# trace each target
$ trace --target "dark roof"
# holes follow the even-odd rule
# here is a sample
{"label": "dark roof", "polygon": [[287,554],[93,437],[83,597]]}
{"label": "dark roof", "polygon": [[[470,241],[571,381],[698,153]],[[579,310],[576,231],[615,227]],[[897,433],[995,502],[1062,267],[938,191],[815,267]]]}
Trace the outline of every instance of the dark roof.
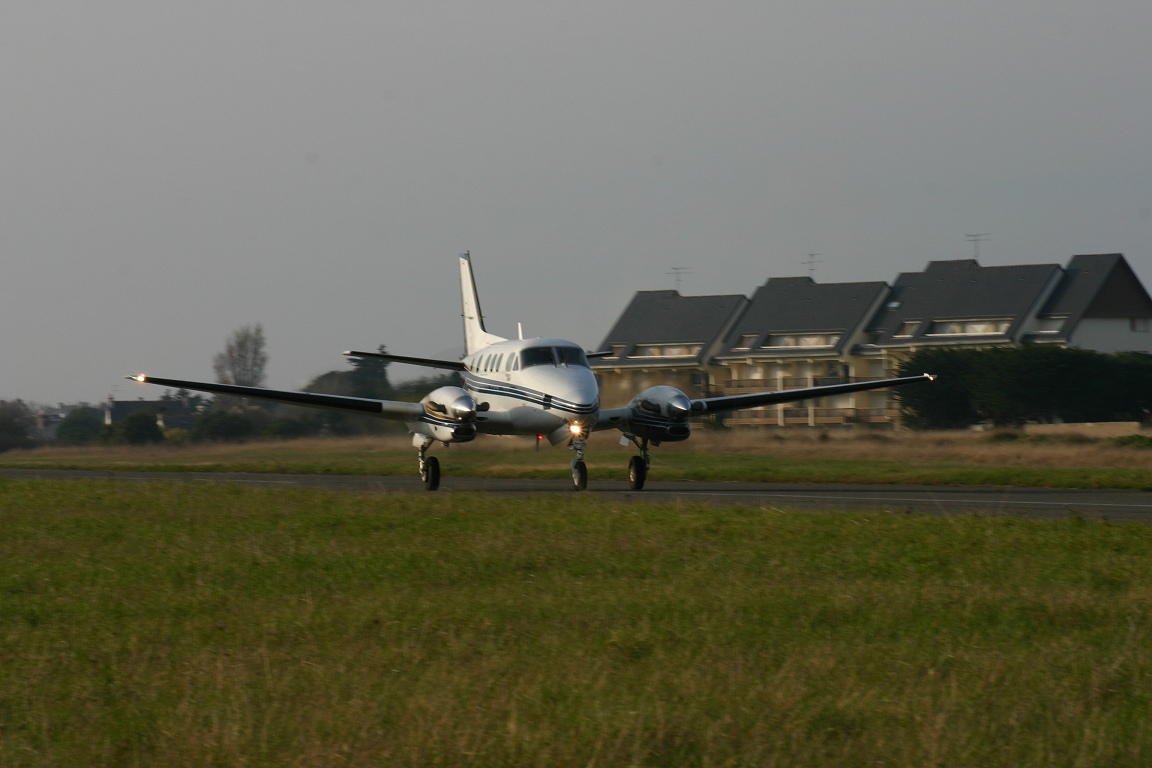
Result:
{"label": "dark roof", "polygon": [[748,299],[742,295],[682,296],[676,290],[638,291],[600,346],[599,350],[610,350],[612,345],[627,344],[629,351],[635,344],[660,344],[679,343],[703,345],[702,355],[708,353],[708,347],[722,335],[735,315],[746,306]]}
{"label": "dark roof", "polygon": [[[755,292],[747,311],[726,338],[723,355],[747,356],[748,351],[731,352],[731,347],[746,335],[755,334],[760,336],[757,345],[769,334],[802,333],[839,333],[842,337],[836,346],[827,350],[838,352],[848,341],[848,334],[870,320],[868,313],[888,290],[887,283],[881,282],[818,284],[808,277],[791,277],[787,278],[771,278]],[[813,349],[796,349],[796,353],[812,354]],[[773,350],[774,355],[781,350]]]}
{"label": "dark roof", "polygon": [[1062,332],[1066,337],[1082,318],[1119,318],[1152,317],[1152,300],[1122,254],[1074,255],[1065,271],[1066,276],[1040,314],[1046,317],[1068,317]]}
{"label": "dark roof", "polygon": [[[903,273],[899,276],[885,305],[870,325],[874,343],[882,345],[889,344],[927,343],[934,340],[924,335],[930,321],[980,319],[1007,319],[1011,321],[1006,333],[987,336],[988,340],[1013,338],[1021,323],[1025,322],[1052,282],[1062,271],[1058,264],[982,267],[973,259],[964,260],[930,262],[924,272]],[[911,337],[892,338],[905,321],[922,321]]]}

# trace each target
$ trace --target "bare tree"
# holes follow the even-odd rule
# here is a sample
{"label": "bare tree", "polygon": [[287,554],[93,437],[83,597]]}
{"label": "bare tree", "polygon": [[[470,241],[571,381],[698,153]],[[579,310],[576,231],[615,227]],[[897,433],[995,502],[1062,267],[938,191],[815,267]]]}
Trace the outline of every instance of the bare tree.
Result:
{"label": "bare tree", "polygon": [[262,386],[265,378],[265,368],[268,357],[264,350],[265,342],[261,323],[254,326],[244,326],[235,330],[227,340],[225,349],[215,356],[213,365],[216,375],[217,382],[247,386]]}

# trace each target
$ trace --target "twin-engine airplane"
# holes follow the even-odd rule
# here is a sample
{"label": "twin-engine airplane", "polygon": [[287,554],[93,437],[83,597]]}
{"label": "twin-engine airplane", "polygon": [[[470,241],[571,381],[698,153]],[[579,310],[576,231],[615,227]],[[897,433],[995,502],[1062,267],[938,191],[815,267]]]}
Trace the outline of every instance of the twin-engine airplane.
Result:
{"label": "twin-engine airplane", "polygon": [[598,385],[588,362],[589,355],[576,343],[557,338],[507,339],[486,332],[469,254],[459,258],[466,353],[460,362],[351,351],[346,356],[379,359],[461,372],[464,387],[446,386],[433,390],[418,403],[370,399],[163,378],[141,375],[127,377],[138,382],[329,409],[351,411],[404,422],[418,451],[419,473],[428,491],[440,487],[439,459],[426,453],[436,441],[446,445],[471,441],[479,434],[546,436],[553,446],[566,441],[575,453],[571,466],[573,484],[578,491],[587,488],[588,473],[583,457],[589,433],[614,428],[623,433],[622,444],[633,443],[641,453],[629,461],[630,488],[638,491],[644,487],[650,464],[649,447],[688,439],[691,417],[932,380],[931,374],[770,392],[693,399],[672,386],[654,386],[636,395],[627,406],[607,409],[600,406]]}

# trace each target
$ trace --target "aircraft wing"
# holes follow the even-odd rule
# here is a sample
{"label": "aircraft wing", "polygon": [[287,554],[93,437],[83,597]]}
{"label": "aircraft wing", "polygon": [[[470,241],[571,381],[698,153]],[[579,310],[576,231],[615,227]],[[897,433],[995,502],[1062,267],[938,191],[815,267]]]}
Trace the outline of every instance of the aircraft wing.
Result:
{"label": "aircraft wing", "polygon": [[449,361],[403,356],[375,352],[353,351],[344,351],[344,356],[359,358],[371,358],[412,365],[459,371],[466,370],[463,361]]}
{"label": "aircraft wing", "polygon": [[846,383],[796,389],[704,398],[691,401],[692,415],[698,415],[759,407],[767,405],[826,397],[849,393],[902,385],[917,382],[935,380],[936,376],[932,374],[923,374],[915,376]]}
{"label": "aircraft wing", "polygon": [[404,420],[421,418],[426,412],[420,403],[393,401],[294,391],[285,391],[237,385],[179,380],[141,375],[125,377],[139,382],[184,389],[288,403],[296,405],[358,412],[390,419]]}

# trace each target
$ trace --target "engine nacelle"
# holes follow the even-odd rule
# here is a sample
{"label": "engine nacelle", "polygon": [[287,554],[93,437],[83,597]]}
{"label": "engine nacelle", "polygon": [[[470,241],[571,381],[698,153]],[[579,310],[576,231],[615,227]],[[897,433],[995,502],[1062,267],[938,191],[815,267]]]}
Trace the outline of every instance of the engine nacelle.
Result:
{"label": "engine nacelle", "polygon": [[692,402],[682,391],[670,386],[661,385],[644,390],[630,401],[629,406],[632,412],[629,422],[629,432],[656,443],[682,441],[690,437],[691,427],[686,421],[692,410]]}
{"label": "engine nacelle", "polygon": [[420,401],[427,414],[435,419],[433,423],[421,422],[416,432],[429,435],[440,442],[464,442],[472,440],[476,435],[476,415],[478,407],[473,396],[460,387],[448,386],[433,390]]}
{"label": "engine nacelle", "polygon": [[445,386],[432,391],[422,399],[421,403],[429,414],[437,417],[459,422],[472,422],[476,420],[477,404],[472,396],[465,390],[459,387],[451,386]]}

